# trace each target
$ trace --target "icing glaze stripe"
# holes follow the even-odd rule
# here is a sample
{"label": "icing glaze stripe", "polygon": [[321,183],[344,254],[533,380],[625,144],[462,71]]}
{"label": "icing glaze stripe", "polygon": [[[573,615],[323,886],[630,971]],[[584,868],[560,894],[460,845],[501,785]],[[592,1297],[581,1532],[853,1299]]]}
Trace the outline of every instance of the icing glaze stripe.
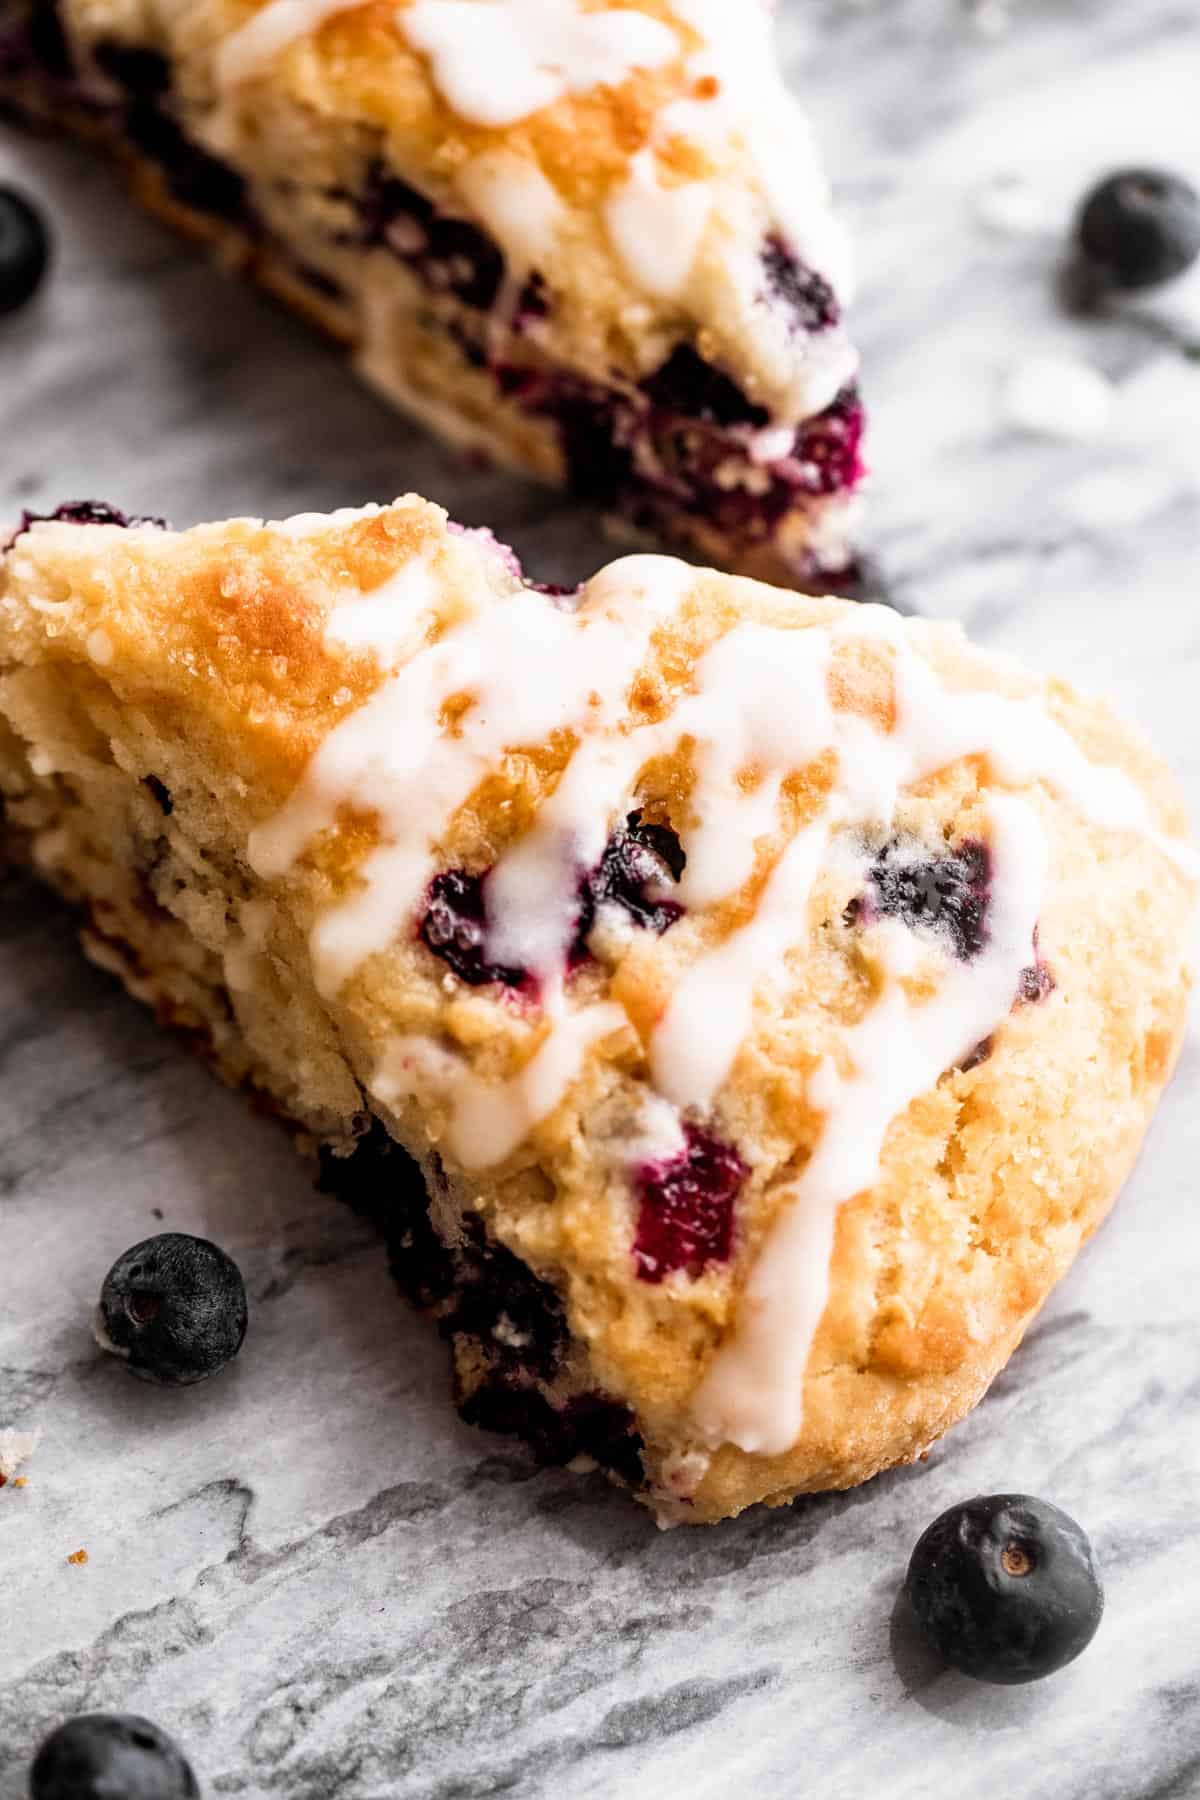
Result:
{"label": "icing glaze stripe", "polygon": [[227,91],[254,77],[277,56],[301,38],[315,34],[330,18],[362,4],[365,0],[270,0],[226,38],[218,48],[215,61],[215,75],[218,89]]}
{"label": "icing glaze stripe", "polygon": [[371,1080],[372,1093],[387,1106],[396,1107],[409,1097],[430,1094],[449,1110],[443,1145],[464,1169],[477,1170],[498,1165],[520,1148],[533,1130],[558,1107],[581,1072],[589,1048],[629,1025],[622,1007],[604,1003],[571,1014],[561,1012],[535,1054],[518,1074],[500,1083],[482,1079],[451,1055],[422,1038],[400,1037],[390,1046]]}
{"label": "icing glaze stripe", "polygon": [[429,57],[435,84],[455,113],[473,123],[494,128],[507,127],[554,103],[568,93],[582,93],[603,85],[619,86],[638,68],[657,68],[679,55],[680,41],[669,25],[628,7],[586,12],[577,0],[416,0],[398,15],[398,25],[412,47]]}
{"label": "icing glaze stripe", "polygon": [[1002,795],[991,804],[988,838],[993,863],[989,942],[973,964],[948,964],[938,994],[914,1006],[903,987],[915,949],[911,936],[894,921],[881,932],[890,947],[885,988],[860,1024],[846,1033],[837,1065],[827,1061],[810,1083],[810,1097],[824,1109],[822,1133],[802,1174],[785,1196],[783,1209],[751,1269],[739,1304],[733,1338],[719,1348],[692,1405],[697,1424],[713,1446],[727,1440],[752,1453],[783,1454],[794,1444],[802,1428],[804,1378],[813,1337],[825,1308],[836,1219],[841,1205],[876,1184],[888,1129],[916,1098],[935,1087],[943,1074],[992,1031],[1010,1011],[1044,898],[1048,860],[1045,836],[1035,810],[1022,800]]}
{"label": "icing glaze stripe", "polygon": [[[451,108],[470,123],[495,128],[507,127],[571,94],[623,82],[638,68],[657,68],[679,54],[680,40],[668,25],[630,7],[588,12],[575,0],[416,0],[395,12],[396,25],[412,47],[429,58],[434,82]],[[216,54],[217,85],[225,91],[251,78],[291,44],[318,31],[330,18],[363,4],[365,0],[271,0],[225,39]]]}

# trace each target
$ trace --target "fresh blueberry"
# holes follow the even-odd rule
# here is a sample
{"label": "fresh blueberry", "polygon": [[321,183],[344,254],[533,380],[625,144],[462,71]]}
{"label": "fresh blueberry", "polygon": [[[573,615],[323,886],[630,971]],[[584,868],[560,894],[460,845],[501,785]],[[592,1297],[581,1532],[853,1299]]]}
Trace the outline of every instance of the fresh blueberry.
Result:
{"label": "fresh blueberry", "polygon": [[174,1741],[148,1719],[133,1715],[95,1713],[77,1716],[60,1726],[43,1742],[34,1759],[29,1778],[30,1800],[198,1800],[200,1790],[191,1767]]}
{"label": "fresh blueberry", "polygon": [[247,1329],[247,1301],[242,1275],[232,1260],[211,1241],[184,1234],[168,1233],[140,1242],[121,1256],[106,1275],[101,1294],[98,1325],[102,1325],[106,1346],[127,1360],[130,1370],[140,1378],[165,1386],[183,1386],[206,1379],[224,1367],[239,1351]]}
{"label": "fresh blueberry", "polygon": [[1075,1659],[1094,1637],[1103,1613],[1103,1592],[1087,1536],[1074,1520],[1050,1503],[1020,1494],[978,1497],[948,1509],[926,1529],[911,1557],[905,1587],[921,1630],[948,1664],[974,1679],[1008,1685],[1023,1684],[1053,1673]]}
{"label": "fresh blueberry", "polygon": [[1089,263],[1115,288],[1132,291],[1156,286],[1185,272],[1200,255],[1200,195],[1189,182],[1168,172],[1148,169],[1130,169],[1114,173],[1101,182],[1084,201],[1077,223],[1077,241]]}
{"label": "fresh blueberry", "polygon": [[16,311],[31,299],[43,280],[49,262],[50,246],[47,228],[40,214],[24,196],[9,186],[0,186],[0,315]]}

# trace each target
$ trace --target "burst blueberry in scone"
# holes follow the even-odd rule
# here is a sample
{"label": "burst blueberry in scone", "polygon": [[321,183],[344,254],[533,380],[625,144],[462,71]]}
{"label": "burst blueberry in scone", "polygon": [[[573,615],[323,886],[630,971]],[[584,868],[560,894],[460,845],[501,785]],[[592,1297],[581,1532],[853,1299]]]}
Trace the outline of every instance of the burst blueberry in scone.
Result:
{"label": "burst blueberry in scone", "polygon": [[453,1341],[459,1405],[471,1421],[524,1434],[548,1460],[592,1457],[668,1519],[711,1520],[801,1491],[849,1485],[921,1452],[977,1400],[1118,1190],[1173,1065],[1183,1025],[1196,871],[1174,782],[1148,748],[1101,704],[970,648],[957,630],[639,556],[615,563],[570,597],[526,583],[511,551],[411,498],[363,512],[206,526],[178,534],[86,505],[23,526],[0,563],[0,765],[11,849],[86,908],[89,951],[207,1049],[225,1076],[256,1088],[321,1151],[326,1179],[385,1222],[400,1280]]}
{"label": "burst blueberry in scone", "polygon": [[862,475],[856,360],[841,323],[847,284],[845,249],[808,129],[773,63],[767,7],[719,0],[386,0],[191,0],[0,0],[0,105],[87,132],[119,153],[146,202],[205,237],[349,345],[360,368],[385,393],[453,441],[597,501],[628,534],[673,542],[741,572],[817,589],[845,566],[852,497]]}

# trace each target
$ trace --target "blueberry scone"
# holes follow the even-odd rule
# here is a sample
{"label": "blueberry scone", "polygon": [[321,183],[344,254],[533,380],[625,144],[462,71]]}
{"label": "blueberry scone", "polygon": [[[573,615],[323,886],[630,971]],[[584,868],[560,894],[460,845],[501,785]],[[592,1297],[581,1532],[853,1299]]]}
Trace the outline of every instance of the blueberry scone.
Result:
{"label": "blueberry scone", "polygon": [[248,0],[0,0],[0,104],[89,134],[119,154],[143,199],[241,264],[351,347],[358,366],[387,395],[454,442],[596,500],[630,536],[671,541],[740,572],[817,589],[847,563],[847,524],[862,471],[855,357],[842,326],[847,257],[807,125],[779,78],[762,0]]}
{"label": "blueberry scone", "polygon": [[0,563],[0,767],[11,850],[84,907],[89,952],[271,1104],[322,1157],[327,1177],[386,1223],[401,1283],[453,1343],[457,1399],[468,1420],[524,1434],[547,1460],[593,1459],[665,1519],[708,1521],[809,1490],[846,1486],[919,1454],[977,1401],[1120,1188],[1178,1053],[1189,981],[1186,942],[1198,876],[1175,783],[1151,751],[1101,704],[970,647],[956,628],[788,592],[647,555],[620,560],[571,595],[529,583],[509,550],[413,496],[391,506],[266,524],[248,518],[178,533],[85,505],[22,526]]}

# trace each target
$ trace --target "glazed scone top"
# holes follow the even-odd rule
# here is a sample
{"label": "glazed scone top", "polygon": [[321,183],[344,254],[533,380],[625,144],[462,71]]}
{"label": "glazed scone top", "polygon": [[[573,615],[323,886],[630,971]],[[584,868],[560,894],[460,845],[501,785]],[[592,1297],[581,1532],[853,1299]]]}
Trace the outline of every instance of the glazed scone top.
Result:
{"label": "glazed scone top", "polygon": [[[772,53],[768,10],[756,0],[734,8],[722,0],[451,0],[279,0],[189,0],[68,0],[67,17],[89,43],[116,37],[166,49],[176,66],[191,133],[215,149],[254,162],[257,138],[294,105],[341,133],[339,181],[357,156],[375,159],[453,213],[475,219],[502,246],[516,293],[532,270],[544,279],[554,304],[538,328],[562,358],[603,383],[614,371],[637,379],[657,368],[680,338],[695,338],[701,356],[727,370],[778,429],[820,412],[855,374],[855,359],[837,319],[848,289],[848,256],[807,123],[781,81]],[[321,151],[297,141],[294,173],[328,180]],[[779,292],[780,257],[788,262],[782,280],[813,284],[799,299]]]}
{"label": "glazed scone top", "polygon": [[[879,1179],[897,1123],[944,1080],[988,1084],[980,1047],[1036,1034],[1038,1006],[1013,1007],[1042,963],[1063,976],[1071,1003],[1073,905],[1081,863],[1114,841],[1133,884],[1126,901],[1185,910],[1194,896],[1194,866],[1174,789],[1153,758],[1100,708],[964,646],[957,632],[834,601],[807,601],[649,556],[618,561],[569,601],[527,587],[507,554],[484,535],[448,531],[438,510],[412,499],[391,508],[262,528],[247,520],[178,537],[39,525],[20,539],[7,562],[13,596],[46,590],[33,612],[0,589],[0,606],[28,638],[55,620],[37,654],[90,660],[134,707],[163,708],[162,660],[172,668],[174,725],[237,770],[226,804],[250,866],[307,930],[318,984],[362,1050],[363,1078],[377,1105],[412,1142],[416,1116],[451,1168],[497,1187],[500,1225],[549,1258],[564,1235],[609,1303],[602,1352],[619,1375],[629,1314],[685,1318],[700,1348],[648,1382],[687,1400],[698,1441],[770,1455],[786,1452],[803,1427],[805,1373],[825,1307],[838,1211]],[[734,1173],[732,1254],[661,1269],[635,1248],[634,1197],[700,1141]],[[650,898],[672,909],[653,931],[601,903],[583,953],[576,936],[583,875],[600,865],[614,830],[634,811],[676,834],[685,862]],[[435,877],[450,869],[480,875],[486,964],[521,972],[511,986],[466,987],[417,936]],[[962,861],[970,890],[959,940],[880,898],[880,857]],[[505,1187],[523,1196],[519,1217],[504,1215]],[[111,540],[89,561],[87,538]]]}

